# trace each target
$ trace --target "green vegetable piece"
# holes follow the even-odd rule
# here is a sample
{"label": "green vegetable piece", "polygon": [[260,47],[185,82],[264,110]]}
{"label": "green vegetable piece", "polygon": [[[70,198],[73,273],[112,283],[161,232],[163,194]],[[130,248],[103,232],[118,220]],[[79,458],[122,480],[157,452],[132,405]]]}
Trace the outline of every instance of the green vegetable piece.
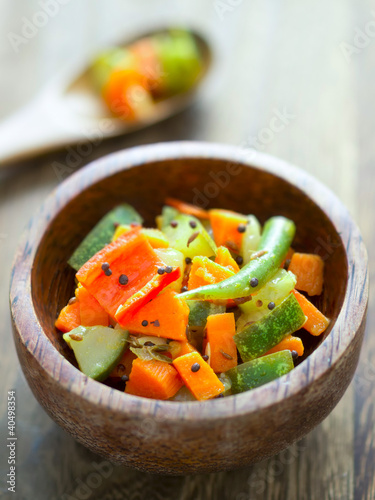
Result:
{"label": "green vegetable piece", "polygon": [[101,381],[105,380],[116,366],[121,358],[128,345],[127,341],[129,336],[128,332],[124,330],[100,326],[86,327],[80,326],[70,332],[63,335],[64,339],[73,350],[80,370],[86,375],[96,380]]}
{"label": "green vegetable piece", "polygon": [[286,374],[292,370],[294,366],[292,356],[290,350],[286,350],[267,355],[260,358],[249,361],[227,371],[225,374],[231,381],[231,393],[235,394],[256,388],[274,380]]}
{"label": "green vegetable piece", "polygon": [[[289,294],[294,289],[296,282],[296,278],[294,274],[283,269],[279,269],[276,273],[260,290],[257,294],[253,296],[251,300],[239,306],[243,313],[237,322],[237,328],[240,329],[244,328],[245,324],[251,321],[257,321],[270,312],[274,306],[279,305]],[[272,307],[269,308],[269,303]]]}
{"label": "green vegetable piece", "polygon": [[251,259],[251,257],[258,248],[261,238],[261,226],[257,218],[253,215],[248,215],[248,222],[245,232],[243,236],[240,252],[243,258],[243,261],[245,265],[249,263]]}
{"label": "green vegetable piece", "polygon": [[200,287],[179,295],[184,299],[197,300],[231,299],[245,297],[256,292],[275,274],[287,252],[293,239],[295,232],[295,224],[290,220],[281,216],[273,217],[266,222],[258,249],[258,252],[265,251],[258,257],[253,259],[236,274],[217,284]]}
{"label": "green vegetable piece", "polygon": [[281,304],[273,309],[270,313],[248,327],[234,336],[234,340],[236,344],[241,357],[244,362],[257,358],[265,353],[280,342],[289,334],[293,333],[302,327],[306,320],[306,318],[297,300],[293,294],[290,294]]}
{"label": "green vegetable piece", "polygon": [[174,228],[169,224],[162,229],[165,234],[168,238],[172,247],[182,252],[184,256],[192,258],[197,255],[210,257],[216,255],[217,248],[213,240],[209,235],[199,220],[194,216],[179,213],[173,219],[177,224]]}
{"label": "green vegetable piece", "polygon": [[133,54],[128,49],[122,48],[112,48],[98,55],[93,62],[90,69],[90,76],[94,85],[100,93],[109,79],[110,75],[113,71],[131,68],[136,68],[137,62]]}
{"label": "green vegetable piece", "polygon": [[193,87],[193,86],[198,79],[202,69],[202,62],[198,47],[194,38],[190,33],[184,30],[174,30],[164,34],[160,34],[153,37],[153,41],[156,52],[161,64],[163,79],[163,83],[168,93],[173,94],[186,91]]}
{"label": "green vegetable piece", "polygon": [[114,233],[114,224],[129,224],[133,222],[142,223],[143,221],[140,215],[128,204],[123,204],[116,207],[108,213],[98,222],[81,243],[67,262],[77,271],[94,255],[106,245],[111,242],[112,237]]}
{"label": "green vegetable piece", "polygon": [[163,231],[166,227],[170,225],[170,224],[180,213],[178,210],[172,207],[166,205],[162,208],[162,212],[160,218],[160,229]]}

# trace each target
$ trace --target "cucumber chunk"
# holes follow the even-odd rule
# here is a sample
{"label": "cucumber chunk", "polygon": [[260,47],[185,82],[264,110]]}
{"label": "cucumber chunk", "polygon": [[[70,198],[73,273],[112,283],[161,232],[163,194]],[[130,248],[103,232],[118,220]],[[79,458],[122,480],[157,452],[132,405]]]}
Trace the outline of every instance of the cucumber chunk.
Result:
{"label": "cucumber chunk", "polygon": [[239,306],[243,314],[240,317],[237,322],[237,330],[244,329],[247,323],[257,321],[271,312],[267,305],[273,302],[277,306],[287,297],[294,288],[296,283],[296,278],[294,274],[283,269],[279,269],[276,273],[260,290],[257,294],[253,296],[251,300]]}
{"label": "cucumber chunk", "polygon": [[280,342],[288,335],[296,331],[302,327],[306,320],[306,318],[297,300],[293,294],[290,294],[280,305],[276,307],[267,315],[235,335],[234,339],[241,357],[244,362],[257,358],[265,353]]}
{"label": "cucumber chunk", "polygon": [[290,350],[285,350],[279,352],[267,355],[260,358],[249,361],[227,371],[225,374],[231,381],[231,393],[235,394],[249,390],[258,387],[274,380],[288,373],[294,368],[293,359]]}
{"label": "cucumber chunk", "polygon": [[114,224],[129,224],[133,222],[142,223],[143,221],[140,215],[128,204],[123,204],[116,207],[105,215],[94,227],[82,241],[68,261],[71,267],[77,271],[94,255],[106,245],[111,242],[114,231]]}
{"label": "cucumber chunk", "polygon": [[192,258],[197,255],[211,257],[216,255],[217,248],[212,238],[211,238],[202,224],[196,217],[180,213],[172,218],[177,224],[174,228],[169,224],[163,227],[162,230],[169,240],[172,247],[184,254],[184,256]]}
{"label": "cucumber chunk", "polygon": [[250,261],[253,254],[258,248],[261,238],[261,226],[257,218],[253,215],[248,215],[248,223],[245,232],[243,236],[242,244],[240,252],[243,258],[244,266]]}
{"label": "cucumber chunk", "polygon": [[124,330],[100,326],[86,327],[80,326],[70,332],[63,335],[64,339],[74,352],[80,370],[86,375],[96,380],[101,381],[105,380],[116,366],[127,348],[129,333]]}

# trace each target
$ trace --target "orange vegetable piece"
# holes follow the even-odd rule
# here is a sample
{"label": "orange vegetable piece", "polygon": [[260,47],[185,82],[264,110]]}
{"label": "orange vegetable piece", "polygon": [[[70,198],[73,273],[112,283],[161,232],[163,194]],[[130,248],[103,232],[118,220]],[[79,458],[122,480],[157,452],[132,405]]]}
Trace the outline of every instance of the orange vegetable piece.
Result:
{"label": "orange vegetable piece", "polygon": [[[158,267],[165,267],[164,263],[160,260],[145,237],[137,227],[121,236],[98,252],[77,272],[76,276],[78,280],[96,299],[111,317],[115,317],[119,321],[124,321],[127,314],[129,318],[146,303],[156,296],[165,287],[180,276],[180,268],[176,267],[172,272],[159,275],[157,271]],[[107,276],[102,268],[105,263],[110,265],[111,276]],[[119,279],[122,274],[128,277],[128,283],[124,285],[120,284]]]}
{"label": "orange vegetable piece", "polygon": [[217,246],[225,246],[234,251],[238,252],[241,247],[243,236],[244,233],[238,230],[239,226],[246,225],[248,221],[244,215],[229,210],[219,209],[211,209],[209,212],[209,216],[215,242]]}
{"label": "orange vegetable piece", "polygon": [[[144,306],[130,318],[121,321],[120,314],[117,314],[117,319],[122,327],[133,332],[165,338],[170,338],[176,340],[187,341],[186,332],[186,328],[188,324],[189,308],[184,300],[176,297],[177,292],[167,288],[166,290]],[[144,322],[147,323],[146,327],[141,324]]]}
{"label": "orange vegetable piece", "polygon": [[210,346],[210,356],[209,363],[214,372],[219,373],[226,371],[237,366],[237,349],[233,338],[236,333],[236,328],[234,316],[234,313],[222,313],[224,314],[219,314],[208,316],[206,325],[207,333],[207,342]]}
{"label": "orange vegetable piece", "polygon": [[209,213],[205,210],[195,205],[190,204],[174,198],[169,197],[165,199],[165,203],[170,206],[178,210],[182,213],[194,216],[200,219],[209,219]]}
{"label": "orange vegetable piece", "polygon": [[237,263],[233,258],[228,249],[224,246],[220,246],[217,250],[216,258],[215,259],[215,263],[216,263],[224,267],[226,267],[235,273],[239,272],[241,270],[240,269]]}
{"label": "orange vegetable piece", "polygon": [[128,383],[127,381],[126,385],[125,392],[129,394],[140,396],[148,398],[165,400],[174,396],[178,391],[182,387],[183,383],[176,369],[171,364],[156,360],[144,361],[138,358],[133,361]]}
{"label": "orange vegetable piece", "polygon": [[304,295],[300,294],[297,290],[292,290],[307,319],[303,327],[305,329],[314,336],[318,336],[322,334],[327,328],[330,322],[330,320],[321,313]]}
{"label": "orange vegetable piece", "polygon": [[69,332],[75,328],[81,325],[80,309],[80,305],[78,301],[76,301],[72,304],[69,304],[62,309],[55,323],[55,327],[62,332],[65,333]]}
{"label": "orange vegetable piece", "polygon": [[220,282],[234,274],[230,269],[214,262],[207,257],[203,256],[196,256],[193,258],[188,283],[188,289],[190,290],[210,284],[215,284]]}
{"label": "orange vegetable piece", "polygon": [[[173,362],[183,381],[195,397],[197,399],[202,401],[213,398],[224,392],[224,386],[207,362],[206,363],[198,352],[192,352],[176,358]],[[198,364],[199,368],[198,371],[192,371],[193,364]]]}
{"label": "orange vegetable piece", "polygon": [[127,349],[124,353],[121,359],[116,366],[109,376],[109,378],[120,378],[124,375],[129,375],[131,371],[133,361],[138,358],[137,357],[130,349]]}
{"label": "orange vegetable piece", "polygon": [[307,292],[309,296],[318,295],[322,294],[323,282],[324,262],[320,256],[312,254],[302,253],[296,253],[293,254],[288,270],[296,275],[297,281],[295,288]]}
{"label": "orange vegetable piece", "polygon": [[81,326],[94,326],[98,325],[107,326],[109,325],[109,316],[108,314],[94,297],[80,284],[79,284],[76,292],[76,296],[79,302],[80,310]]}
{"label": "orange vegetable piece", "polygon": [[193,352],[197,352],[195,348],[188,342],[178,341],[173,341],[169,343],[171,358],[174,359],[180,356]]}
{"label": "orange vegetable piece", "polygon": [[281,342],[272,348],[266,353],[263,355],[266,355],[274,353],[285,350],[289,350],[291,351],[295,350],[298,354],[298,356],[302,356],[304,352],[304,347],[301,339],[297,337],[294,337],[291,335],[286,336]]}
{"label": "orange vegetable piece", "polygon": [[[112,113],[128,121],[133,121],[137,119],[137,113],[139,105],[142,100],[146,103],[152,99],[145,85],[145,77],[135,69],[127,68],[129,69],[119,69],[111,72],[108,80],[103,88],[102,94],[105,101]],[[132,94],[136,89],[138,96],[138,101],[132,98]]]}

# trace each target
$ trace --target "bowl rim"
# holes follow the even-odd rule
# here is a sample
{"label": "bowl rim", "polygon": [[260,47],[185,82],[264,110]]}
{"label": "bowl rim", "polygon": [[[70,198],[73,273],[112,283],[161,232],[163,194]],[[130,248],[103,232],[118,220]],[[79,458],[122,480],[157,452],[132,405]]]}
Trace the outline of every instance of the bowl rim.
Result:
{"label": "bowl rim", "polygon": [[[47,376],[51,377],[66,390],[91,403],[128,416],[147,417],[153,415],[166,421],[187,420],[201,421],[208,420],[219,420],[259,411],[270,407],[290,398],[307,389],[336,365],[356,336],[366,314],[368,298],[368,285],[367,252],[358,228],[347,210],[334,193],[311,175],[285,161],[253,149],[207,142],[178,141],[139,146],[113,153],[92,162],[74,173],[53,190],[28,224],[20,240],[12,267],[10,289],[10,306],[16,341],[20,342],[35,359]],[[340,236],[345,249],[348,263],[348,279],[342,308],[327,338],[300,364],[286,375],[255,389],[229,397],[200,402],[182,402],[153,400],[130,395],[109,387],[86,376],[75,367],[52,345],[39,322],[33,303],[31,284],[31,271],[41,240],[56,216],[78,193],[103,180],[123,170],[139,167],[143,164],[182,159],[213,159],[265,171],[286,181],[300,190],[326,214]],[[353,294],[350,284],[355,284],[357,293]],[[18,260],[22,254],[23,266],[18,266]]]}

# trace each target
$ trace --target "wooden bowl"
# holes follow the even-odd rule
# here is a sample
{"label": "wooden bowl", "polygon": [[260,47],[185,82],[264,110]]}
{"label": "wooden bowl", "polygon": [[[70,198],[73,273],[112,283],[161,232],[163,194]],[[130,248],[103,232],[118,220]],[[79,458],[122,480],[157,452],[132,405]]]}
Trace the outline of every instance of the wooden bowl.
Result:
{"label": "wooden bowl", "polygon": [[[50,416],[81,443],[113,462],[155,473],[173,474],[200,473],[231,469],[247,465],[277,453],[305,435],[325,418],[340,400],[352,378],[357,364],[363,337],[368,298],[367,254],[358,229],[345,208],[331,191],[304,172],[282,161],[266,155],[229,146],[189,142],[178,142],[139,147],[105,157],[72,175],[51,194],[26,229],[15,257],[10,293],[15,343],[22,368],[34,395]],[[263,223],[271,215],[282,214],[296,221],[297,235],[293,245],[296,249],[320,254],[326,263],[324,291],[316,303],[332,321],[329,330],[321,337],[304,336],[306,355],[292,372],[273,382],[243,394],[210,401],[185,403],[157,401],[129,395],[86,377],[73,364],[60,334],[53,327],[58,312],[72,295],[74,288],[74,274],[66,262],[77,244],[102,216],[115,205],[125,201],[135,206],[148,224],[153,224],[167,194],[208,207],[223,207],[257,215]]]}

